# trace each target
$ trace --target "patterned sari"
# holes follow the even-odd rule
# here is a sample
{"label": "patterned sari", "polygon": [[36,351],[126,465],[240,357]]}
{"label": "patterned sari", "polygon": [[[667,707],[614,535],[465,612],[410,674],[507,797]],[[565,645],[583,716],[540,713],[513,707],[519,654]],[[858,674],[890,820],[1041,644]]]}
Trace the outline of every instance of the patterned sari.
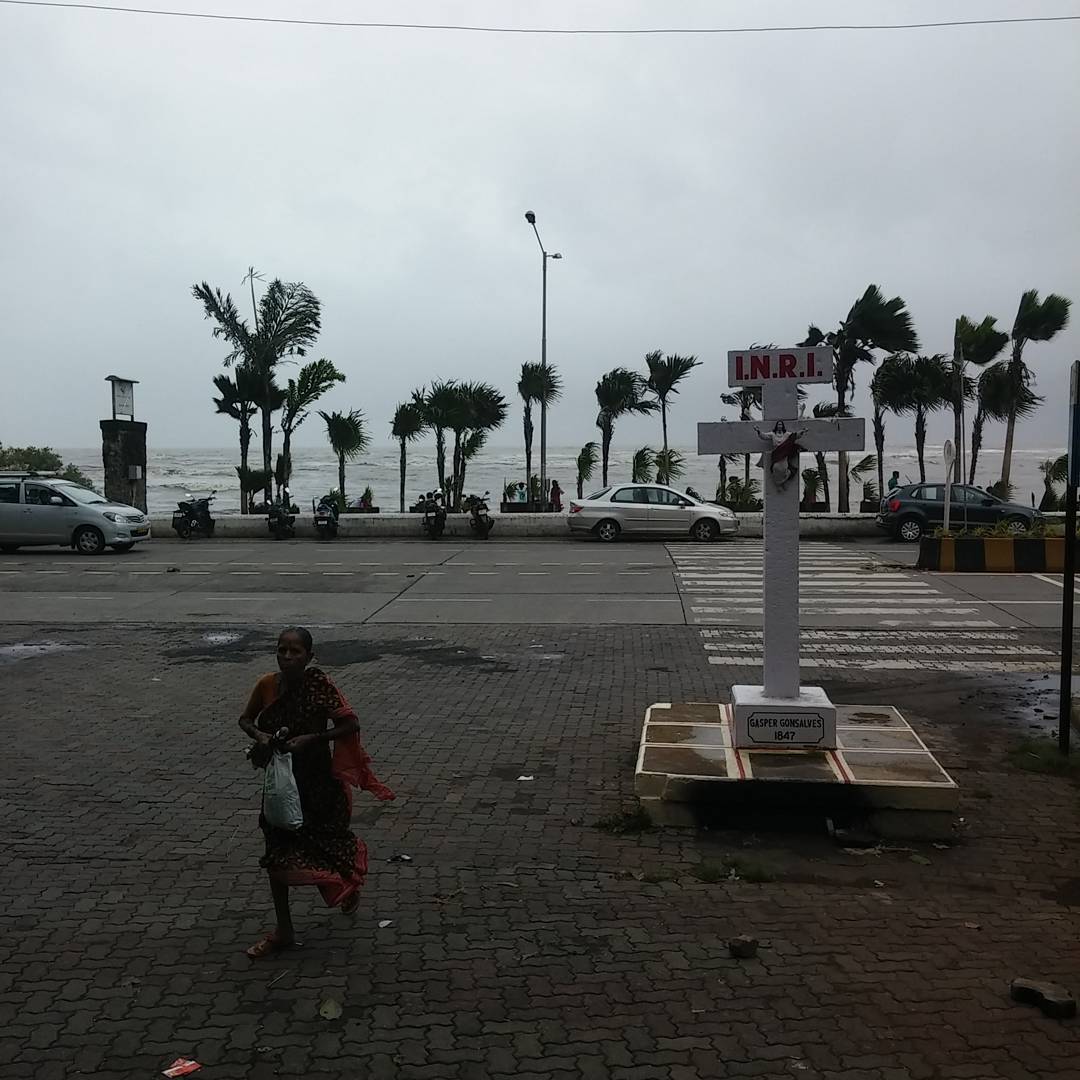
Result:
{"label": "patterned sari", "polygon": [[[313,743],[293,755],[293,770],[303,810],[304,823],[297,831],[271,827],[260,813],[260,825],[265,837],[265,853],[260,863],[273,879],[288,885],[317,885],[328,906],[340,906],[364,884],[368,864],[366,844],[351,832],[352,786],[369,791],[382,801],[395,798],[393,792],[377,780],[370,768],[371,762],[356,733],[333,741]],[[265,675],[257,682],[244,714],[263,732],[273,734],[284,726],[291,736],[321,733],[344,720],[355,719],[355,713],[327,675],[318,668],[307,668],[300,686],[288,690],[279,675]]]}

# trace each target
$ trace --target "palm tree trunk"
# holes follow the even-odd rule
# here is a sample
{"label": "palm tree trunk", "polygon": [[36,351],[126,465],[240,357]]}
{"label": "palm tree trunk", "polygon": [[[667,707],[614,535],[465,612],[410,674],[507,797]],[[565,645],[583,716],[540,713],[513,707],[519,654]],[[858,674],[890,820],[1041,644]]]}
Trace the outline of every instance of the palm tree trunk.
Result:
{"label": "palm tree trunk", "polygon": [[439,491],[445,494],[445,429],[440,427],[435,427],[437,468],[437,474]]}
{"label": "palm tree trunk", "polygon": [[400,481],[399,492],[400,512],[405,514],[406,471],[407,458],[406,453],[406,439],[400,438]]}
{"label": "palm tree trunk", "polygon": [[609,460],[609,453],[613,432],[602,429],[602,481],[605,488],[608,486]]}
{"label": "palm tree trunk", "polygon": [[284,480],[284,486],[288,488],[291,478],[291,428],[287,430],[283,428],[283,444],[282,453],[284,464],[283,472]]}
{"label": "palm tree trunk", "polygon": [[926,479],[924,456],[924,450],[926,434],[926,413],[921,409],[917,409],[915,416],[915,435],[916,447],[920,478],[920,483],[925,483]]}
{"label": "palm tree trunk", "polygon": [[452,508],[454,512],[460,512],[460,490],[459,473],[461,457],[461,432],[455,429],[452,457]]}
{"label": "palm tree trunk", "polygon": [[251,435],[250,423],[245,420],[240,423],[240,458],[241,472],[240,513],[245,515],[248,511],[248,497],[245,478],[248,472],[249,450]]}
{"label": "palm tree trunk", "polygon": [[[849,491],[848,460],[847,451],[841,449],[838,453],[838,513],[850,513]],[[845,416],[846,410],[847,378],[838,371],[837,376],[837,416]]]}
{"label": "palm tree trunk", "polygon": [[880,499],[884,496],[884,468],[883,459],[885,440],[884,410],[875,406],[873,417],[873,424],[874,438],[877,457],[878,493]]}
{"label": "palm tree trunk", "polygon": [[1006,436],[1003,454],[1001,481],[1004,495],[1010,485],[1011,467],[1016,420],[1016,414],[1011,409],[1007,421]]}
{"label": "palm tree trunk", "polygon": [[817,451],[815,457],[817,468],[821,483],[821,489],[826,513],[831,513],[831,501],[830,486],[827,468],[827,463],[824,453]]}
{"label": "palm tree trunk", "polygon": [[744,457],[744,486],[749,486],[750,476],[751,455],[747,453]]}
{"label": "palm tree trunk", "polygon": [[582,476],[578,473],[577,480],[577,497],[579,500],[583,498],[583,483],[584,481]]}
{"label": "palm tree trunk", "polygon": [[524,439],[526,467],[526,476],[525,480],[527,493],[531,494],[532,458],[533,425],[531,417],[531,402],[526,398],[524,408],[523,417]]}
{"label": "palm tree trunk", "polygon": [[727,490],[727,463],[725,458],[722,454],[718,464],[720,475],[719,491],[716,493],[719,497],[717,501],[722,502],[726,500]]}
{"label": "palm tree trunk", "polygon": [[666,398],[661,396],[660,401],[663,438],[663,450],[666,457],[668,450],[668,435],[666,409]]}
{"label": "palm tree trunk", "polygon": [[982,441],[982,436],[985,419],[985,413],[979,405],[973,422],[970,449],[970,464],[968,484],[974,487],[976,473],[977,461]]}
{"label": "palm tree trunk", "polygon": [[269,393],[270,380],[268,378],[264,385],[265,400],[261,407],[262,445],[263,468],[266,474],[266,478],[264,490],[264,499],[267,504],[273,502],[272,487],[273,479],[272,456],[272,429]]}
{"label": "palm tree trunk", "polygon": [[339,481],[339,491],[342,509],[347,505],[346,501],[345,478],[345,456],[343,453],[338,455]]}

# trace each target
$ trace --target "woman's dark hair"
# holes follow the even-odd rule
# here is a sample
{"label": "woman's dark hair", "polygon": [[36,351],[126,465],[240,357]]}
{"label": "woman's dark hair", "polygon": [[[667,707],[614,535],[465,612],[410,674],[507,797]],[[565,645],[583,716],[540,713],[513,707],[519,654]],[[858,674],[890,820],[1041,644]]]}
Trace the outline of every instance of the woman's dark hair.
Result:
{"label": "woman's dark hair", "polygon": [[278,641],[280,642],[281,638],[288,634],[296,635],[300,640],[308,654],[313,654],[313,639],[311,634],[306,628],[298,627],[288,627],[280,631]]}

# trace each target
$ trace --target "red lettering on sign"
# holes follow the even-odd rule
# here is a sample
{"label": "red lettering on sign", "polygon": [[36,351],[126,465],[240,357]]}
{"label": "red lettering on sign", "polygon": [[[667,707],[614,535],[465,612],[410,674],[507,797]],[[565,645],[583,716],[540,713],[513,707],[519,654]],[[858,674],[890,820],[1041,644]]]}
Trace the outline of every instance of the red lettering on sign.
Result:
{"label": "red lettering on sign", "polygon": [[766,380],[770,378],[770,368],[768,355],[751,354],[750,359],[750,379],[762,379]]}
{"label": "red lettering on sign", "polygon": [[779,377],[784,378],[797,378],[796,366],[797,360],[793,354],[781,353],[779,356]]}
{"label": "red lettering on sign", "polygon": [[740,354],[735,357],[736,371],[736,381],[741,381],[745,379],[744,362],[744,357]]}
{"label": "red lettering on sign", "polygon": [[815,357],[813,352],[807,352],[807,366],[806,375],[809,379],[816,375]]}

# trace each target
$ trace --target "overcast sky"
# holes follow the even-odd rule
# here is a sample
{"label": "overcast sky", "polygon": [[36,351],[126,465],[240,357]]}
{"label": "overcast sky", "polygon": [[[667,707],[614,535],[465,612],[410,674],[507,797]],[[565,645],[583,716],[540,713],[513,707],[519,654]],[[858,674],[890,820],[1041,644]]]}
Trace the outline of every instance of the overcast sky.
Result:
{"label": "overcast sky", "polygon": [[[534,208],[547,247],[565,254],[549,271],[549,358],[564,374],[565,400],[550,417],[552,443],[577,445],[594,436],[595,380],[614,365],[640,366],[649,349],[697,354],[705,363],[673,408],[673,443],[693,444],[695,422],[722,416],[726,350],[758,341],[797,342],[810,321],[832,328],[870,281],[908,300],[925,351],[949,350],[954,317],[994,314],[1007,329],[1025,287],[1079,298],[1080,23],[908,31],[679,37],[544,37],[255,25],[0,5],[0,148],[3,163],[0,442],[93,446],[108,408],[107,374],[138,378],[136,405],[154,446],[232,446],[236,427],[211,411],[211,382],[224,354],[189,291],[202,278],[240,295],[245,267],[308,284],[324,302],[323,333],[314,355],[329,357],[349,375],[325,406],[363,409],[382,442],[395,404],[433,376],[488,379],[512,396],[521,362],[539,358],[540,254],[522,213]],[[743,25],[1075,13],[1068,0],[869,0],[535,3],[296,0],[177,0],[170,6],[241,14],[566,26]],[[1019,446],[1063,446],[1068,363],[1080,355],[1080,310],[1066,333],[1026,354],[1050,403],[1019,431]],[[620,423],[619,443],[655,439],[653,419]],[[496,443],[515,443],[521,425],[517,402]],[[322,441],[317,419],[301,430],[298,443]]]}

